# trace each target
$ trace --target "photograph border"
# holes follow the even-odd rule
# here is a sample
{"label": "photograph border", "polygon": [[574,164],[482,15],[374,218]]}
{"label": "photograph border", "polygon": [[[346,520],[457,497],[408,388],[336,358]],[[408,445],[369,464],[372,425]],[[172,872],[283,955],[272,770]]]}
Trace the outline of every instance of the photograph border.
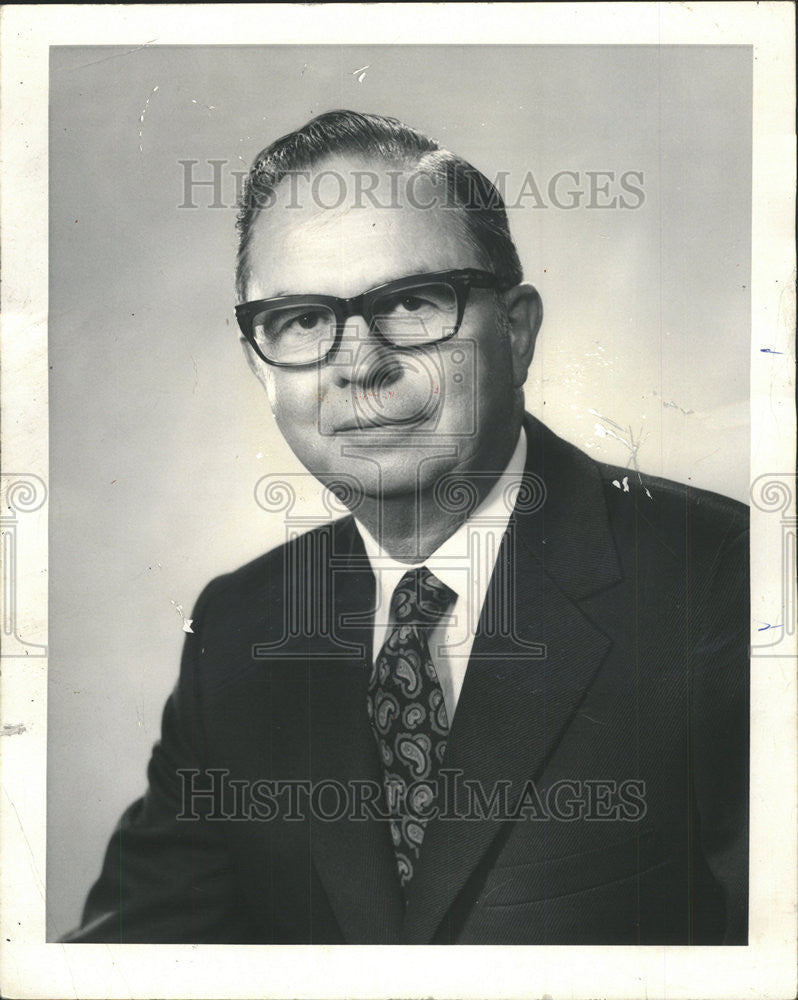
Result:
{"label": "photograph border", "polygon": [[[795,423],[795,265],[794,6],[787,2],[664,4],[628,4],[201,5],[13,7],[2,8],[2,187],[0,214],[3,261],[0,375],[3,478],[4,600],[31,643],[3,657],[0,691],[3,731],[1,831],[4,863],[0,897],[2,995],[10,997],[474,997],[685,997],[793,997],[796,987],[796,772]],[[131,52],[146,45],[384,43],[516,44],[526,39],[535,44],[753,45],[754,55],[751,379],[751,619],[784,622],[779,636],[763,635],[752,625],[750,895],[748,947],[452,946],[433,950],[407,946],[181,946],[45,944],[47,687],[48,293],[48,55],[50,45],[129,45]],[[10,540],[24,531],[25,563],[19,567],[9,560]],[[15,636],[3,633],[4,648],[14,650]]]}

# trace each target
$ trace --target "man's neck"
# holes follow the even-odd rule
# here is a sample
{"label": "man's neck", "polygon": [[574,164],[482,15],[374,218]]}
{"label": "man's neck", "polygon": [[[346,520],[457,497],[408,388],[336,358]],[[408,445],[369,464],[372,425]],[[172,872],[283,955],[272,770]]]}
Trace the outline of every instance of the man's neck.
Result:
{"label": "man's neck", "polygon": [[386,553],[398,561],[413,564],[423,562],[454,534],[488,495],[496,482],[508,465],[518,443],[519,428],[500,452],[494,451],[491,471],[494,475],[476,474],[473,469],[461,472],[462,478],[469,483],[474,492],[466,510],[458,508],[464,505],[451,504],[453,509],[446,510],[434,486],[415,495],[381,496],[366,496],[357,510],[357,518]]}
{"label": "man's neck", "polygon": [[429,493],[424,493],[415,498],[403,495],[383,498],[368,497],[357,510],[357,518],[367,529],[383,550],[396,560],[413,564],[422,562],[456,531],[466,519],[467,512],[445,512],[440,510],[440,503]]}

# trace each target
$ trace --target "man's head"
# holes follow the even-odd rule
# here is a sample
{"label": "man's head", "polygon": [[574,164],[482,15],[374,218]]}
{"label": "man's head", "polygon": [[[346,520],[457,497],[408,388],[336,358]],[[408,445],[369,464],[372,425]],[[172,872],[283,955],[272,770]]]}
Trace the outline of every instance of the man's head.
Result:
{"label": "man's head", "polygon": [[443,473],[499,472],[515,445],[523,409],[522,389],[540,321],[540,305],[536,290],[525,284],[500,194],[481,173],[425,136],[392,119],[339,110],[325,114],[272,144],[257,157],[249,176],[239,216],[240,243],[237,274],[239,303],[259,303],[240,312],[251,366],[266,387],[278,426],[303,464],[325,483],[344,472],[357,477],[368,495],[394,497],[430,489]]}

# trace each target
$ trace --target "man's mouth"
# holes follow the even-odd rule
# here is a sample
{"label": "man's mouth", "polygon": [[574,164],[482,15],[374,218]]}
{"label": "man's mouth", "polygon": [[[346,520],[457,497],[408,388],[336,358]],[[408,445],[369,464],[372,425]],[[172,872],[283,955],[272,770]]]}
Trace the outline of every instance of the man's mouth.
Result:
{"label": "man's mouth", "polygon": [[399,386],[388,387],[359,388],[345,398],[324,396],[318,416],[334,435],[361,432],[400,432],[430,421],[441,404],[442,397],[436,386],[431,389],[424,385],[403,384],[400,390]]}
{"label": "man's mouth", "polygon": [[411,417],[405,418],[398,418],[379,417],[374,415],[350,419],[332,429],[334,434],[358,431],[401,429],[417,425],[424,419],[424,414],[416,414]]}

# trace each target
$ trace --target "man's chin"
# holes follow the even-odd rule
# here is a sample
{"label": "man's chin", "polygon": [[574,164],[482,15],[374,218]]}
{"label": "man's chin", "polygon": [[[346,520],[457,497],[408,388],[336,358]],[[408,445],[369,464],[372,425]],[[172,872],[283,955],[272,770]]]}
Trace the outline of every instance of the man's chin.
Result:
{"label": "man's chin", "polygon": [[[391,503],[405,501],[409,504],[414,504],[419,494],[434,488],[434,484],[446,469],[433,473],[429,470],[391,468],[389,462],[380,462],[376,459],[358,460],[350,457],[342,463],[340,471],[312,472],[338,499],[355,514],[362,503]],[[422,470],[428,474],[422,475]]]}

